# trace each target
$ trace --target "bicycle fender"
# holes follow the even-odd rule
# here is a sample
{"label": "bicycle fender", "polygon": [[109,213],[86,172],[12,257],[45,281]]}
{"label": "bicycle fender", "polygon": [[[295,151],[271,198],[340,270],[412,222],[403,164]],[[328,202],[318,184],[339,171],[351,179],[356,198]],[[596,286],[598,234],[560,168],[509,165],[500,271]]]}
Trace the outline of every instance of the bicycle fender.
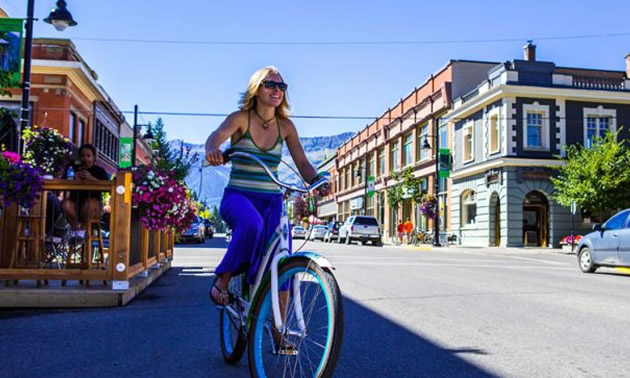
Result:
{"label": "bicycle fender", "polygon": [[308,251],[299,251],[301,252],[294,253],[282,259],[281,261],[288,261],[289,259],[296,258],[300,257],[305,258],[312,260],[320,266],[320,267],[330,269],[335,269],[328,259],[316,252]]}

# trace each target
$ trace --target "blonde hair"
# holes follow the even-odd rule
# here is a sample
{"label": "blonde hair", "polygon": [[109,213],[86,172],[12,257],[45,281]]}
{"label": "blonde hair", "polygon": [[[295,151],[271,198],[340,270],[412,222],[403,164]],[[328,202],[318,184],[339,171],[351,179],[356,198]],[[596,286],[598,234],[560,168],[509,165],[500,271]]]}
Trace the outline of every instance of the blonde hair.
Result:
{"label": "blonde hair", "polygon": [[[239,109],[243,111],[248,111],[255,108],[257,99],[256,95],[260,86],[270,72],[279,76],[284,83],[284,80],[276,67],[272,66],[268,66],[256,71],[251,77],[246,91],[241,94],[241,98],[239,102]],[[276,117],[285,118],[289,118],[290,112],[290,105],[288,101],[288,92],[285,91],[282,102],[275,110]]]}

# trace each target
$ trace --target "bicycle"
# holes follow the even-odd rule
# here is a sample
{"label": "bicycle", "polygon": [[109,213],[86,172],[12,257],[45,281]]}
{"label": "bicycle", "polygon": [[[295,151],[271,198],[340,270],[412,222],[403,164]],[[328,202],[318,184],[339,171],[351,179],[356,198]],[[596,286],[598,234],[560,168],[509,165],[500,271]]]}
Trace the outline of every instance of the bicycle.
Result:
{"label": "bicycle", "polygon": [[[236,364],[241,358],[247,346],[250,374],[254,377],[305,376],[326,377],[332,376],[341,350],[344,328],[344,315],[340,289],[332,272],[333,266],[327,259],[317,253],[304,251],[292,253],[289,246],[290,230],[285,201],[283,200],[281,220],[276,233],[272,236],[253,285],[248,285],[244,274],[233,277],[228,287],[231,297],[229,305],[220,306],[220,341],[223,357],[228,364]],[[247,153],[228,150],[223,153],[226,163],[233,157],[242,157],[250,159],[262,167],[275,183],[282,188],[283,199],[287,199],[292,192],[308,193],[329,181],[324,178],[305,188],[279,181],[261,160]],[[270,258],[271,262],[269,271],[264,272]]]}

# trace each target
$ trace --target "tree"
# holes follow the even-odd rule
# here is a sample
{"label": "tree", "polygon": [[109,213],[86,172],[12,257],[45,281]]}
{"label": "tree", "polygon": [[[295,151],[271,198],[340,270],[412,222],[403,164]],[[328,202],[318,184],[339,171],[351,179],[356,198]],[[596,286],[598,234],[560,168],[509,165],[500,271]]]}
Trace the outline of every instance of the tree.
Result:
{"label": "tree", "polygon": [[392,172],[392,177],[397,183],[387,189],[387,199],[390,206],[396,210],[398,209],[399,205],[404,199],[406,195],[410,197],[412,201],[417,204],[422,202],[424,194],[425,194],[421,187],[422,179],[413,176],[413,171],[411,167],[408,167],[404,172],[400,173],[396,172]]}
{"label": "tree", "polygon": [[630,207],[630,165],[630,151],[627,145],[627,140],[618,140],[618,132],[607,132],[604,138],[596,138],[592,147],[588,148],[578,145],[572,145],[567,148],[566,165],[558,168],[559,174],[551,179],[555,187],[554,197],[561,205],[569,207],[574,200],[578,207],[586,210],[592,215],[602,220],[607,218],[614,213],[617,209]]}
{"label": "tree", "polygon": [[308,218],[309,214],[308,208],[308,204],[304,197],[305,196],[296,196],[293,202],[293,215],[295,220],[299,220],[298,221],[294,222],[297,223],[305,217]]}
{"label": "tree", "polygon": [[151,143],[151,147],[154,152],[154,164],[157,169],[163,171],[170,172],[178,182],[183,182],[193,165],[198,162],[199,158],[197,153],[190,154],[190,146],[185,146],[182,140],[180,151],[174,151],[166,138],[166,133],[164,130],[164,124],[162,119],[158,118],[154,127],[155,133],[155,140]]}

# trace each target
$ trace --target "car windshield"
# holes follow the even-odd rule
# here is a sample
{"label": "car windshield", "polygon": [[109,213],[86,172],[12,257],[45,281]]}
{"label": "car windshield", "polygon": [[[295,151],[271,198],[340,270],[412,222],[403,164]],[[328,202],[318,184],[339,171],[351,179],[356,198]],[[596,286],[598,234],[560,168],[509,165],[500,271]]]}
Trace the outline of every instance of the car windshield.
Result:
{"label": "car windshield", "polygon": [[303,231],[304,231],[304,228],[300,226],[297,226],[293,228],[294,230]]}

